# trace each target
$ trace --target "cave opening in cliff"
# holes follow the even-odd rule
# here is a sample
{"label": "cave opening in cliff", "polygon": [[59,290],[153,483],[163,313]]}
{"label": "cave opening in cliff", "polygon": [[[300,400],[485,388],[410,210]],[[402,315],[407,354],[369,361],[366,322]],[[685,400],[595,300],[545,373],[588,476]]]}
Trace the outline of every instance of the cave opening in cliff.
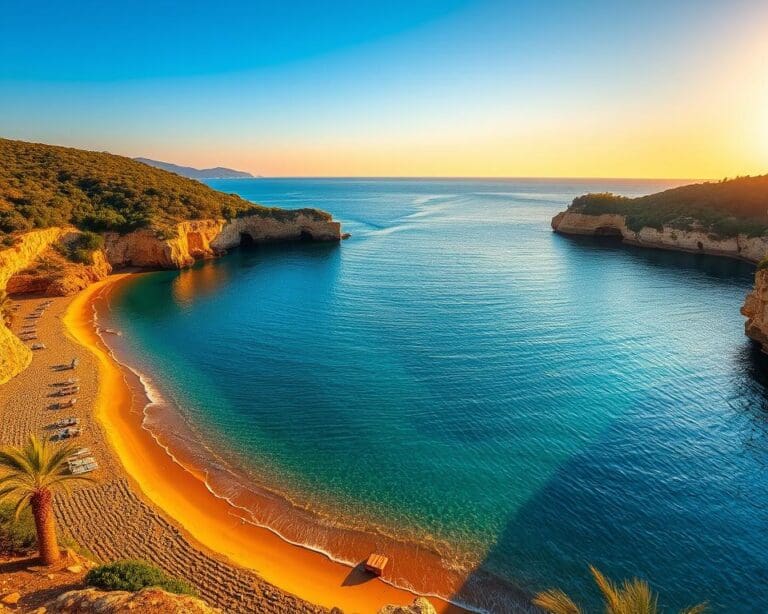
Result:
{"label": "cave opening in cliff", "polygon": [[612,226],[603,226],[595,229],[594,236],[598,237],[621,238],[623,236],[621,231],[619,228]]}
{"label": "cave opening in cliff", "polygon": [[302,229],[300,233],[300,240],[303,241],[312,241],[314,238],[312,234],[309,230],[303,229]]}
{"label": "cave opening in cliff", "polygon": [[244,233],[240,233],[240,247],[248,248],[251,247],[255,247],[256,243],[251,234],[246,232],[242,232]]}

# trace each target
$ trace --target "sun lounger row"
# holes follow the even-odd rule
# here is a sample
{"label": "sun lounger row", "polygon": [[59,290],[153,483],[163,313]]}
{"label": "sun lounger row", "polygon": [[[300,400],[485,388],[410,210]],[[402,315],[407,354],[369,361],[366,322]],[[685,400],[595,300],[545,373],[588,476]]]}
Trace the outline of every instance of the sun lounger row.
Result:
{"label": "sun lounger row", "polygon": [[79,423],[79,419],[75,417],[69,417],[60,420],[54,423],[52,427],[59,428],[74,426]]}
{"label": "sun lounger row", "polygon": [[98,464],[94,457],[90,456],[82,458],[67,461],[70,472],[74,474],[82,474],[91,472],[99,468]]}
{"label": "sun lounger row", "polygon": [[70,396],[79,392],[80,388],[79,386],[69,386],[62,388],[51,394],[57,396]]}
{"label": "sun lounger row", "polygon": [[79,436],[81,434],[81,430],[76,427],[69,427],[60,430],[55,433],[51,436],[51,440],[55,441],[59,441],[68,439]]}
{"label": "sun lounger row", "polygon": [[61,409],[70,408],[74,406],[77,402],[77,398],[74,397],[65,402],[54,403],[51,407],[53,409]]}

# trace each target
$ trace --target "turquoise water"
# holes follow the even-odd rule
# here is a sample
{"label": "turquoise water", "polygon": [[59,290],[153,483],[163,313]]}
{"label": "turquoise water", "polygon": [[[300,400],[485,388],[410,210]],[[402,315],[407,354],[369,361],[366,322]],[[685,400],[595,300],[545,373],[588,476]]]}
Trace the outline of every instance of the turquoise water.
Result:
{"label": "turquoise water", "polygon": [[721,612],[768,611],[768,445],[765,361],[745,338],[739,308],[752,283],[752,266],[706,256],[627,248],[612,242],[568,238],[552,234],[548,220],[580,192],[610,190],[629,195],[653,192],[671,183],[626,181],[458,181],[222,180],[210,185],[271,206],[317,206],[334,214],[354,236],[340,245],[296,244],[245,249],[187,271],[148,274],[125,287],[111,313],[135,361],[208,439],[235,451],[255,481],[273,481],[305,507],[330,513],[337,523],[431,541],[448,562],[466,568],[470,587],[491,573],[529,591],[557,585],[590,602],[592,595],[586,564],[593,563],[613,577],[642,576],[660,590],[667,607],[707,599]]}

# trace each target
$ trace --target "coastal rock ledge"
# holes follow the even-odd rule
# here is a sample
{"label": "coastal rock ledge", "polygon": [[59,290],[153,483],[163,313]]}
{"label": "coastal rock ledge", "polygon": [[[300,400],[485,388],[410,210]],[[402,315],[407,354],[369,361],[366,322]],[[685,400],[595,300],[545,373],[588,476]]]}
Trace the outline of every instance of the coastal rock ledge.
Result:
{"label": "coastal rock ledge", "polygon": [[745,334],[750,338],[760,344],[764,350],[768,347],[768,270],[764,269],[759,269],[755,276],[755,283],[754,288],[751,293],[747,296],[744,304],[741,309],[741,313],[747,318],[745,325]]}
{"label": "coastal rock ledge", "polygon": [[[218,256],[246,241],[255,243],[275,241],[311,241],[338,242],[342,240],[341,225],[328,213],[315,209],[282,210],[259,208],[255,212],[230,219],[211,219],[182,221],[160,232],[152,229],[141,229],[123,234],[112,232],[103,233],[104,247],[90,253],[91,264],[68,263],[59,253],[62,246],[82,236],[81,231],[73,227],[55,227],[16,234],[8,248],[0,248],[0,290],[12,294],[37,293],[48,296],[64,296],[73,294],[93,283],[105,278],[112,270],[127,267],[177,269],[191,266],[198,260]],[[32,357],[31,350],[0,320],[0,385],[28,367]],[[56,273],[51,272],[51,262],[58,263]],[[34,268],[44,260],[45,266]]]}
{"label": "coastal rock ledge", "polygon": [[619,238],[625,243],[637,246],[700,253],[737,258],[756,263],[760,261],[768,255],[768,237],[764,236],[752,237],[742,234],[732,237],[718,237],[703,230],[685,230],[664,226],[661,230],[646,226],[637,231],[628,228],[624,215],[610,213],[595,215],[566,210],[553,217],[551,224],[554,231],[561,234],[572,235],[614,237]]}
{"label": "coastal rock ledge", "polygon": [[305,240],[314,241],[341,241],[341,225],[327,213],[316,209],[283,210],[270,210],[266,213],[259,212],[230,220],[218,219],[186,221],[179,223],[162,237],[150,229],[138,230],[127,234],[105,233],[105,250],[108,262],[115,268],[130,266],[173,269],[186,267],[201,259],[213,257],[240,245],[244,239],[256,242]]}

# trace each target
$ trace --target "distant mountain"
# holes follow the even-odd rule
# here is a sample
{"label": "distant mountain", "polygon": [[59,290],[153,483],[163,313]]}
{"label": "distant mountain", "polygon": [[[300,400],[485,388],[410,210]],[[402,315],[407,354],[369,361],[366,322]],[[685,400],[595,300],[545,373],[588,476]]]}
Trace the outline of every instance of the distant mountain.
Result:
{"label": "distant mountain", "polygon": [[204,179],[227,178],[251,178],[255,176],[247,172],[221,167],[205,169],[198,169],[140,157],[133,159],[148,165],[154,167],[171,172],[184,177],[201,180]]}

